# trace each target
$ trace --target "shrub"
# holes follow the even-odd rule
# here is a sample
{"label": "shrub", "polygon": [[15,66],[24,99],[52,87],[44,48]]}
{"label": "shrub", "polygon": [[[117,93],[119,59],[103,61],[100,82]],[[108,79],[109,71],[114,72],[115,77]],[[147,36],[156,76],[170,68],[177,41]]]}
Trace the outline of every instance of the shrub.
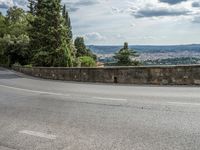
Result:
{"label": "shrub", "polygon": [[21,67],[21,64],[17,62],[14,64],[13,63],[13,67]]}
{"label": "shrub", "polygon": [[96,65],[96,64],[95,60],[91,57],[87,56],[82,56],[84,57],[79,57],[80,63],[81,63],[81,67],[95,67]]}
{"label": "shrub", "polygon": [[28,68],[32,68],[33,67],[32,64],[27,64],[29,65],[24,65],[24,67]]}
{"label": "shrub", "polygon": [[123,48],[118,51],[120,52],[115,53],[114,59],[117,61],[117,65],[124,66],[136,66],[140,64],[138,61],[132,59],[139,56],[135,53],[137,52],[131,49],[129,49],[128,44],[129,43],[124,43],[124,47]]}

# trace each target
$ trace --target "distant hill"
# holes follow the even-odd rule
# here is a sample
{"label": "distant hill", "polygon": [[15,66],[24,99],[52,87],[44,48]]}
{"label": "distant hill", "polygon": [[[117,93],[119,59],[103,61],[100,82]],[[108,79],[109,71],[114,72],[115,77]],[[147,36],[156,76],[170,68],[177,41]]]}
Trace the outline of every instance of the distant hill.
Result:
{"label": "distant hill", "polygon": [[[200,52],[200,44],[193,44],[189,45],[177,45],[161,46],[143,45],[130,45],[129,47],[135,50],[139,53],[161,53],[174,52],[189,51],[196,52]],[[94,53],[101,54],[112,54],[118,51],[122,46],[102,46],[92,45],[88,45],[88,49],[89,47]]]}
{"label": "distant hill", "polygon": [[[200,62],[200,44],[192,44],[190,45],[178,45],[162,46],[142,45],[133,45],[129,46],[130,48],[135,50],[140,55],[136,59],[140,61],[145,65],[168,65],[187,64],[199,64]],[[114,62],[113,56],[115,52],[116,52],[122,48],[124,46],[103,46],[89,45],[88,47],[95,53],[96,53],[98,57],[98,61],[100,61],[106,63]]]}

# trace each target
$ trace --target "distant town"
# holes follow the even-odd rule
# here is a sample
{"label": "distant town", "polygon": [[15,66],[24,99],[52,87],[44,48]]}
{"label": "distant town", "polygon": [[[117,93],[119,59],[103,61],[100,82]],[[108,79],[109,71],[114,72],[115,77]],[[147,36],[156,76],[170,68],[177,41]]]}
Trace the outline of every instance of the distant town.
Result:
{"label": "distant town", "polygon": [[[183,45],[163,46],[130,46],[130,48],[135,50],[138,54],[139,55],[135,59],[141,62],[143,62],[143,65],[172,65],[191,64],[200,64],[200,45],[196,44],[192,44],[194,45]],[[87,46],[97,55],[99,61],[106,64],[112,63],[114,60],[113,58],[114,54],[123,46],[99,46],[89,45],[91,46]]]}

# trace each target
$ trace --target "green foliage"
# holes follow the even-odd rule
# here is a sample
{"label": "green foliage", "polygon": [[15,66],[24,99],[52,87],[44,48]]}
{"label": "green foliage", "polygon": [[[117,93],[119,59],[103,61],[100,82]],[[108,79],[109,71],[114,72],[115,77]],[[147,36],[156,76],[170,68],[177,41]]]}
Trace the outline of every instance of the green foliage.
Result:
{"label": "green foliage", "polygon": [[2,39],[5,33],[6,35],[7,31],[7,26],[5,21],[5,17],[4,16],[0,14],[0,64],[6,64],[7,60],[7,59],[4,55],[5,49],[4,40]]}
{"label": "green foliage", "polygon": [[35,3],[36,12],[35,13],[35,17],[33,21],[30,21],[31,26],[29,30],[29,35],[31,39],[30,45],[33,52],[33,61],[34,65],[39,66],[64,66],[62,67],[71,66],[72,64],[72,53],[69,44],[69,40],[68,36],[66,36],[68,32],[68,30],[64,25],[64,20],[60,13],[61,9],[60,0],[47,0],[45,1],[39,0]]}
{"label": "green foliage", "polygon": [[61,66],[65,67],[69,66],[73,66],[72,59],[71,51],[66,43],[66,41],[64,42],[63,40],[63,42],[60,48],[59,48],[55,51],[53,55],[54,59],[53,66],[57,67]]}
{"label": "green foliage", "polygon": [[16,67],[21,67],[21,63],[20,65],[18,62],[15,63],[11,66]]}
{"label": "green foliage", "polygon": [[32,64],[27,64],[29,65],[24,65],[24,67],[28,68],[32,68],[33,67]]}
{"label": "green foliage", "polygon": [[29,10],[28,12],[32,15],[34,16],[35,14],[35,0],[28,0],[28,4],[29,2],[28,6]]}
{"label": "green foliage", "polygon": [[86,56],[81,56],[83,57],[79,57],[80,63],[82,68],[83,67],[95,67],[96,66],[96,62],[95,61],[92,57]]}
{"label": "green foliage", "polygon": [[137,57],[137,55],[135,51],[130,49],[129,50],[128,43],[124,43],[124,47],[118,52],[115,54],[114,58],[117,62],[117,65],[128,66],[132,66],[139,65],[139,62],[138,61],[134,61],[133,58],[136,57]]}
{"label": "green foliage", "polygon": [[7,17],[6,15],[7,19],[7,20],[9,24],[23,22],[23,19],[25,15],[25,11],[23,9],[19,8],[18,9],[15,5],[14,7],[9,8],[7,12]]}
{"label": "green foliage", "polygon": [[64,26],[66,26],[67,32],[66,38],[67,36],[68,38],[69,43],[73,38],[72,28],[71,24],[71,20],[68,12],[66,9],[66,5],[64,5],[63,8],[62,12],[62,16],[64,19]]}
{"label": "green foliage", "polygon": [[[36,66],[45,66],[49,64],[50,63],[48,59],[49,55],[48,53],[44,51],[39,51],[41,52],[37,52],[32,59],[33,61],[33,65]],[[34,63],[37,62],[36,64]]]}
{"label": "green foliage", "polygon": [[9,31],[8,30],[6,22],[6,18],[2,15],[0,15],[0,37],[1,39],[4,35],[5,34]]}
{"label": "green foliage", "polygon": [[23,65],[27,64],[29,60],[30,52],[28,48],[29,41],[29,37],[27,35],[23,35],[23,34],[17,37],[13,35],[14,36],[9,35],[5,35],[3,39],[5,50],[4,54],[7,56],[8,56],[10,65],[15,64],[13,63],[18,62]]}
{"label": "green foliage", "polygon": [[93,52],[92,54],[92,51],[88,49],[88,51],[87,56],[92,57],[96,62],[97,58],[97,54],[96,56]]}
{"label": "green foliage", "polygon": [[91,50],[87,48],[85,44],[84,39],[83,37],[77,37],[75,40],[74,44],[77,51],[76,56],[77,57],[87,56],[92,57],[95,61],[97,58],[98,57],[94,54],[93,54]]}
{"label": "green foliage", "polygon": [[82,37],[77,37],[74,42],[75,47],[77,51],[76,53],[76,57],[79,57],[87,55],[87,50],[86,46],[84,42],[84,38]]}
{"label": "green foliage", "polygon": [[6,17],[2,16],[0,16],[0,27],[4,29],[2,31],[1,29],[0,44],[0,53],[2,60],[0,63],[11,65],[17,62],[21,63],[22,64],[26,64],[29,60],[30,52],[28,49],[29,42],[29,38],[27,35],[26,31],[28,22],[26,16],[25,11],[21,9],[16,7],[13,7],[8,10],[7,15]]}
{"label": "green foliage", "polygon": [[[69,67],[80,64],[76,62],[82,61],[82,66],[94,66],[95,64],[96,56],[90,50],[86,48],[83,38],[77,38],[74,46],[73,39],[71,21],[65,5],[62,9],[61,0],[28,0],[28,5],[29,11],[26,13],[22,8],[13,7],[9,8],[6,16],[0,15],[0,64],[9,64],[9,66],[16,64],[24,65],[31,64],[26,67],[35,66],[45,66],[49,67],[53,66],[58,67]],[[81,57],[79,61],[78,57]]]}

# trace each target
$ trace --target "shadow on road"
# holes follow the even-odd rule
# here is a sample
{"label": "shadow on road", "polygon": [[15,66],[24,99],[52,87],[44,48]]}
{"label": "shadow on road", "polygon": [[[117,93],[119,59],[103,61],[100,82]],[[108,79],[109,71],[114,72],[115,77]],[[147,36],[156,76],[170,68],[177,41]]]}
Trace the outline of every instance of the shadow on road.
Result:
{"label": "shadow on road", "polygon": [[21,78],[23,78],[14,74],[0,74],[0,80],[3,79],[10,79]]}
{"label": "shadow on road", "polygon": [[5,69],[1,67],[0,66],[0,71],[5,71],[7,69]]}
{"label": "shadow on road", "polygon": [[13,73],[12,73],[6,69],[1,67],[0,68],[0,80],[3,79],[10,79],[21,78],[23,78],[19,76]]}

